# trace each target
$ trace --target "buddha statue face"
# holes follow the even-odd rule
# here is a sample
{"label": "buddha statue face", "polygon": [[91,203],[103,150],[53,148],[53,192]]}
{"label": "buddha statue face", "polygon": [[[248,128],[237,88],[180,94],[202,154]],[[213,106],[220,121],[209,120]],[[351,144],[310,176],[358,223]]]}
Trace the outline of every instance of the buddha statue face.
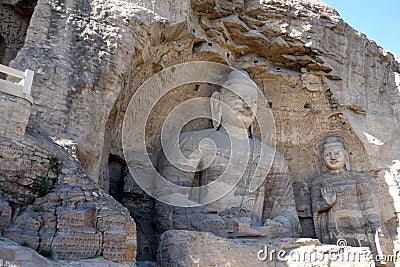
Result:
{"label": "buddha statue face", "polygon": [[252,124],[255,118],[255,113],[257,109],[257,97],[258,99],[257,91],[252,88],[247,88],[247,90],[240,88],[240,96],[234,92],[230,90],[223,88],[221,91],[221,101],[227,105],[222,105],[222,112],[221,116],[222,120],[222,124],[229,124],[238,127],[249,128]]}
{"label": "buddha statue face", "polygon": [[338,141],[334,141],[336,142],[329,143],[329,142],[324,144],[323,151],[323,158],[328,169],[331,170],[336,171],[344,169],[346,165],[346,159],[345,150],[343,145],[344,144]]}
{"label": "buddha statue face", "polygon": [[[258,88],[256,84],[248,78],[248,75],[237,71],[230,74],[228,80],[224,85],[225,87],[221,88],[220,92],[214,92],[211,97],[219,101],[212,102],[211,106],[211,110],[214,121],[214,127],[218,127],[221,123],[225,127],[235,126],[234,127],[247,129],[251,126],[255,119],[255,114],[257,110],[258,92]],[[224,104],[218,103],[220,100]]]}

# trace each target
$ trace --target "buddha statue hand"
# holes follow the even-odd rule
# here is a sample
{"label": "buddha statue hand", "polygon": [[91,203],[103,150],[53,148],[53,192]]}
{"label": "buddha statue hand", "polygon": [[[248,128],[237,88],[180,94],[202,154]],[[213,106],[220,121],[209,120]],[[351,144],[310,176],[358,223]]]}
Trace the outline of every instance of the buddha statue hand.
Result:
{"label": "buddha statue hand", "polygon": [[335,190],[331,188],[330,188],[325,187],[321,188],[321,194],[326,203],[330,206],[332,206],[336,203],[337,197],[336,199],[336,194]]}

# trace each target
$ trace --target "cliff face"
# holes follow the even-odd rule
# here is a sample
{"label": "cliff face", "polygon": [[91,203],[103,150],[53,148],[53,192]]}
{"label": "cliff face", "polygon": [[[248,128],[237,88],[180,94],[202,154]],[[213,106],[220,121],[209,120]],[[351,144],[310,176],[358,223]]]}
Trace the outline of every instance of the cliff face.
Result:
{"label": "cliff face", "polygon": [[[320,143],[327,134],[334,133],[342,136],[350,153],[351,166],[353,170],[369,172],[373,176],[377,194],[382,207],[382,217],[393,241],[397,239],[395,209],[398,192],[397,182],[399,169],[396,164],[400,158],[400,61],[342,21],[337,12],[321,1],[271,0],[208,0],[116,1],[38,0],[27,31],[24,45],[10,65],[18,69],[30,69],[36,71],[31,95],[34,100],[28,127],[56,140],[66,139],[76,144],[76,156],[85,173],[102,188],[116,195],[123,194],[121,201],[131,209],[132,216],[146,228],[152,221],[152,200],[128,181],[122,148],[122,123],[129,101],[139,86],[154,74],[166,68],[180,63],[198,60],[217,62],[246,70],[267,98],[275,119],[277,149],[286,157],[294,184],[297,208],[302,224],[302,236],[314,237],[311,212],[310,180],[321,173]],[[163,120],[175,106],[193,96],[209,96],[213,88],[200,84],[194,89],[190,86],[179,88],[160,101],[149,120],[146,135],[150,157],[155,162],[160,146],[159,136]],[[150,251],[143,254],[146,260],[155,256],[155,245],[154,229],[146,229],[142,232],[143,247],[148,247]],[[199,128],[207,126],[209,122],[200,122],[192,127]],[[28,26],[26,21],[19,20],[21,29]],[[116,188],[125,180],[125,187]]]}

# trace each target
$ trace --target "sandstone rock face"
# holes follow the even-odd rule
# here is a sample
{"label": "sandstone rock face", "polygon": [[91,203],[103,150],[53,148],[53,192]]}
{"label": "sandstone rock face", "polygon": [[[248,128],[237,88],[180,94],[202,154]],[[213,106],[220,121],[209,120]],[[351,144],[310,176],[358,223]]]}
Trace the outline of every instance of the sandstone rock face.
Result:
{"label": "sandstone rock face", "polygon": [[54,266],[54,264],[49,260],[38,254],[33,250],[28,248],[22,247],[15,243],[3,237],[0,237],[0,262],[1,266],[24,266],[28,267],[29,266]]}
{"label": "sandstone rock face", "polygon": [[3,232],[6,227],[8,227],[11,221],[12,209],[6,201],[0,199],[0,231]]}
{"label": "sandstone rock face", "polygon": [[[38,251],[49,250],[54,259],[68,260],[89,259],[101,256],[105,259],[116,262],[134,262],[136,257],[136,226],[128,211],[111,197],[101,190],[81,172],[78,163],[65,151],[50,140],[39,135],[33,136],[28,134],[23,141],[17,142],[11,139],[3,138],[1,142],[2,146],[1,155],[3,160],[1,166],[2,178],[0,190],[2,198],[0,207],[1,211],[1,231],[4,236]],[[55,161],[56,154],[59,158]],[[47,188],[46,192],[41,192]]]}
{"label": "sandstone rock face", "polygon": [[[141,47],[147,45],[134,37],[148,34],[139,24],[145,22],[147,26],[155,21],[155,34],[161,17],[144,8],[120,1],[107,3],[102,1],[68,1],[61,3],[42,1],[38,1],[27,35],[26,44],[20,54],[35,54],[33,58],[25,58],[18,64],[16,60],[14,66],[21,64],[28,66],[36,65],[35,70],[35,89],[31,92],[38,109],[32,110],[32,116],[39,120],[31,120],[30,126],[38,129],[45,134],[55,135],[60,138],[67,137],[71,132],[74,141],[78,143],[77,154],[82,165],[92,179],[97,180],[100,172],[100,162],[103,148],[106,122],[115,101],[124,86],[124,82],[115,78],[124,76],[130,72],[130,67],[135,64],[135,58],[129,54],[136,50],[136,44]],[[103,90],[103,81],[113,90]],[[49,92],[45,94],[41,93],[40,88],[48,88]],[[87,127],[91,128],[90,135],[86,135]],[[50,74],[49,69],[55,70],[56,75]],[[113,62],[114,55],[118,57],[117,62]],[[84,113],[79,109],[84,106],[86,107]],[[40,53],[32,52],[39,47]],[[77,126],[74,122],[78,122],[82,126]],[[75,109],[75,114],[69,113]],[[60,44],[57,40],[64,40]],[[50,108],[54,112],[47,112]]]}
{"label": "sandstone rock face", "polygon": [[[209,233],[205,233],[185,231],[167,231],[161,237],[157,258],[158,262],[163,266],[261,266],[317,266],[345,266],[370,266],[374,264],[368,257],[372,253],[366,248],[359,248],[332,246],[321,246],[318,240],[310,239],[294,239],[286,238],[271,240],[258,240],[250,239],[234,240],[217,237]],[[353,263],[352,258],[356,259]]]}
{"label": "sandstone rock face", "polygon": [[31,103],[26,99],[20,97],[5,93],[0,89],[0,105],[4,111],[3,115],[0,119],[0,136],[7,136],[16,138],[20,138],[24,136],[26,127],[28,123],[28,120],[32,103]]}
{"label": "sandstone rock face", "polygon": [[[43,174],[47,176],[50,165],[49,157],[46,150],[40,146],[37,142],[31,142],[31,140],[16,140],[2,136],[1,135],[0,140],[1,169],[0,169],[1,177],[0,182],[2,199],[22,206],[33,202],[38,193],[35,188],[35,180]],[[52,183],[51,178],[48,183]]]}
{"label": "sandstone rock face", "polygon": [[10,266],[33,267],[39,266],[48,267],[90,267],[94,266],[109,267],[134,267],[134,264],[122,263],[117,263],[110,261],[105,260],[101,258],[85,260],[77,261],[52,261],[41,256],[35,251],[31,249],[24,247],[20,246],[14,242],[3,237],[0,237],[0,250],[1,254],[0,262],[1,266]]}
{"label": "sandstone rock face", "polygon": [[[374,171],[377,184],[385,184],[384,172],[399,155],[396,127],[386,128],[394,122],[398,123],[398,81],[399,65],[394,56],[386,53],[374,43],[355,31],[341,20],[335,11],[320,1],[255,1],[227,3],[217,1],[205,2],[201,1],[179,2],[173,5],[166,1],[151,2],[151,11],[132,3],[93,1],[67,1],[61,5],[39,1],[32,19],[25,45],[12,65],[33,68],[37,73],[32,92],[37,104],[33,109],[30,125],[47,134],[70,138],[77,142],[77,155],[89,176],[107,189],[108,181],[107,162],[110,154],[122,157],[120,130],[125,108],[136,88],[156,71],[180,62],[195,60],[211,60],[246,69],[268,98],[276,120],[278,149],[288,158],[289,168],[295,181],[298,206],[305,225],[310,224],[309,178],[319,174],[321,169],[317,151],[319,142],[328,132],[336,131],[347,137],[352,154],[353,169]],[[153,124],[148,134],[150,140],[157,140],[158,132],[158,121],[162,121],[164,109],[155,114]],[[176,15],[163,17],[157,14],[166,14],[169,5]],[[149,146],[158,151],[159,143],[152,141]],[[390,207],[389,198],[382,193],[383,202]],[[389,220],[392,212],[385,212],[384,216]],[[160,107],[168,110],[172,104]],[[44,95],[41,88],[48,88]]]}
{"label": "sandstone rock face", "polygon": [[[286,158],[293,183],[297,210],[302,227],[301,237],[315,237],[311,206],[310,189],[313,179],[326,171],[320,153],[323,137],[332,133],[342,137],[349,152],[349,163],[353,171],[369,173],[381,209],[380,217],[390,239],[396,244],[398,221],[394,212],[400,212],[399,190],[400,126],[400,64],[397,58],[384,50],[342,21],[336,12],[321,1],[247,0],[190,0],[174,1],[170,0],[134,1],[75,0],[55,1],[39,0],[30,22],[24,45],[11,65],[19,69],[32,69],[36,73],[32,90],[34,102],[28,126],[57,140],[72,140],[74,151],[85,173],[107,192],[111,181],[124,182],[121,199],[133,215],[141,219],[143,239],[139,245],[139,253],[146,259],[154,258],[158,236],[151,226],[155,203],[132,182],[126,182],[126,172],[114,171],[115,161],[125,168],[122,146],[122,123],[130,99],[140,85],[155,73],[179,63],[200,60],[218,62],[247,71],[267,98],[275,119],[277,149]],[[0,229],[19,242],[28,241],[36,247],[53,245],[56,257],[93,257],[101,254],[110,260],[134,259],[134,224],[127,212],[81,173],[77,174],[73,164],[58,176],[49,177],[55,189],[43,198],[38,198],[34,186],[34,180],[44,172],[52,176],[49,158],[52,146],[29,137],[21,142],[0,137],[0,170],[1,198],[8,203],[0,203],[0,209],[7,211],[0,217]],[[160,129],[168,113],[181,102],[197,96],[210,96],[217,88],[206,84],[189,84],[178,88],[159,101],[149,119],[146,135],[149,156],[156,166],[160,143]],[[6,22],[0,40],[0,56],[4,62],[14,57],[16,52],[4,49],[10,44],[19,49],[22,39],[13,28],[15,24]],[[1,9],[2,21],[18,21],[22,30],[29,25],[7,9]],[[188,126],[186,130],[197,130],[211,127],[209,121],[198,121]],[[185,262],[189,264],[189,257],[182,251],[174,250]],[[165,256],[165,263],[173,263],[172,256]],[[17,215],[9,218],[9,205]],[[15,207],[29,205],[23,212]],[[80,247],[77,240],[89,241]],[[176,240],[171,232],[166,239]],[[243,247],[243,251],[253,251],[251,247]],[[72,162],[65,157],[61,162]],[[208,235],[204,240],[215,240]],[[254,124],[256,137],[259,131]],[[43,207],[39,212],[35,205]],[[17,1],[6,1],[13,5]]]}

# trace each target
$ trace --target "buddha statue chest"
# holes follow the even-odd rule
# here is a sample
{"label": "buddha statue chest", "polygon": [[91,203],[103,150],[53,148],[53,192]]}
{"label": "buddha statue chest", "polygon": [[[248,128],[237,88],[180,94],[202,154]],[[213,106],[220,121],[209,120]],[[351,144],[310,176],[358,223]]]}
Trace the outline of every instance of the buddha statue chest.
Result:
{"label": "buddha statue chest", "polygon": [[[236,217],[246,217],[250,219],[255,210],[263,210],[255,208],[258,205],[263,205],[263,199],[259,198],[260,190],[263,190],[263,182],[258,190],[250,190],[250,183],[255,180],[265,180],[267,172],[264,166],[264,172],[260,171],[263,167],[259,160],[259,156],[261,152],[261,142],[255,139],[241,140],[232,140],[225,134],[217,131],[208,137],[216,143],[217,147],[208,148],[203,146],[201,149],[203,162],[209,162],[209,166],[199,165],[201,170],[196,175],[193,186],[203,186],[212,183],[217,184],[215,191],[206,188],[200,191],[198,196],[191,195],[191,199],[200,203],[205,203],[217,194],[229,187],[233,188],[230,191],[215,202],[208,206],[213,209],[221,216]],[[221,175],[228,178],[220,182]],[[261,214],[256,215],[261,217]]]}

